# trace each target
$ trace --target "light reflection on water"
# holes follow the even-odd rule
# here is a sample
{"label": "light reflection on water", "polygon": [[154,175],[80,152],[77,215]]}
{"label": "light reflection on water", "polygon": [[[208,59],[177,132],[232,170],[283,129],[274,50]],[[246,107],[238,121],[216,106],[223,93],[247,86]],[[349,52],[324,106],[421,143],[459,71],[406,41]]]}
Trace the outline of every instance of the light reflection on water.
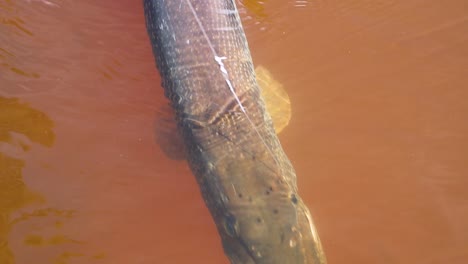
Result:
{"label": "light reflection on water", "polygon": [[[67,236],[65,231],[67,220],[73,217],[74,211],[54,208],[48,208],[44,196],[33,190],[25,183],[23,173],[26,164],[25,157],[33,148],[37,148],[36,144],[43,147],[52,147],[55,140],[55,135],[53,131],[53,121],[42,112],[29,106],[15,98],[8,98],[0,97],[0,125],[0,145],[4,151],[0,152],[0,256],[0,263],[11,264],[16,263],[16,258],[11,246],[19,242],[29,247],[41,247],[45,251],[51,251],[47,248],[54,247],[59,250],[62,245],[83,243]],[[53,263],[65,263],[71,252],[61,250],[59,254],[54,256]],[[19,226],[29,226],[30,233],[10,239],[9,238]],[[53,235],[44,235],[45,229],[54,229]],[[73,253],[74,256],[86,256],[81,253]],[[14,155],[19,157],[9,156]]]}
{"label": "light reflection on water", "polygon": [[[286,88],[292,101],[292,120],[280,138],[297,171],[301,195],[310,207],[330,263],[467,263],[468,233],[468,199],[466,191],[467,124],[466,56],[467,50],[466,18],[462,0],[442,5],[436,1],[271,1],[245,1],[239,6],[255,63],[266,66]],[[129,1],[0,1],[0,263],[7,263],[147,263],[183,263],[201,260],[205,263],[226,263],[214,225],[201,199],[194,179],[183,161],[169,159],[155,142],[155,120],[168,115],[145,30],[140,2]]]}

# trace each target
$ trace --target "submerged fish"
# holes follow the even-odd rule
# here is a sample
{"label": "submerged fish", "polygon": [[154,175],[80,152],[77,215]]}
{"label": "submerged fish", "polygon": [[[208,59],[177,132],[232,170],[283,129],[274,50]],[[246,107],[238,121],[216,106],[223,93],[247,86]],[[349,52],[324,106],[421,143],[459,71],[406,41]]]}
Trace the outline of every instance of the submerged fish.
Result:
{"label": "submerged fish", "polygon": [[235,4],[233,0],[143,0],[148,32],[152,44],[157,66],[161,75],[166,96],[170,99],[175,112],[179,131],[183,137],[187,159],[200,187],[202,195],[217,226],[226,254],[232,263],[327,263],[308,209],[298,195],[295,171],[280,145],[270,116],[267,111],[258,86],[248,45]]}

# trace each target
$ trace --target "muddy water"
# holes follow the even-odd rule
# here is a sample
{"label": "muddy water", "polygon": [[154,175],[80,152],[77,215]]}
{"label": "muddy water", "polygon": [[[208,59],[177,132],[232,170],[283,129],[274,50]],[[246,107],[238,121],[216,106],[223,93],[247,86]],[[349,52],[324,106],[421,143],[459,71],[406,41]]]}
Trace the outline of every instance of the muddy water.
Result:
{"label": "muddy water", "polygon": [[[468,151],[467,54],[468,26],[465,1],[291,1],[244,1],[240,7],[255,63],[266,66],[288,91],[292,104],[292,120],[280,138],[297,171],[300,191],[312,212],[330,263],[468,263]],[[194,179],[185,162],[168,158],[155,140],[172,126],[158,121],[168,116],[145,30],[141,1],[116,1],[2,0],[0,6],[0,263],[118,263],[226,263],[214,225],[201,199]]]}

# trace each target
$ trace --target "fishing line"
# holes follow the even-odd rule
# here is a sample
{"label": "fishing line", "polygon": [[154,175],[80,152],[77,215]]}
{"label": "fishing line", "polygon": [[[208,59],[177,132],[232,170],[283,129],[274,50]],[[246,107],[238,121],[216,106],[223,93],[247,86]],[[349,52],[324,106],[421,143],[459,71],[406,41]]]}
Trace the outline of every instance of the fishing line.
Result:
{"label": "fishing line", "polygon": [[[206,32],[204,27],[197,14],[195,9],[189,0],[186,1],[204,37],[205,38],[217,64],[219,65],[221,73],[241,110],[246,117],[248,121],[255,131],[256,133],[278,167],[281,171],[280,175],[285,181],[290,190],[295,190],[289,183],[284,174],[282,170],[282,167],[277,157],[272,150],[268,145],[263,137],[260,133],[248,114],[242,103],[237,95],[231,82],[227,70],[224,65],[223,60],[228,58],[224,56],[219,56]],[[296,209],[294,212],[294,216],[296,224],[299,225],[297,215],[298,213]],[[232,2],[234,9],[231,13],[238,14],[236,4]],[[231,10],[225,12],[227,15]],[[308,224],[311,224],[310,220]]]}
{"label": "fishing line", "polygon": [[[279,162],[271,149],[267,144],[255,125],[248,115],[246,110],[235,91],[233,86],[230,80],[229,75],[225,66],[223,62],[227,57],[218,55],[205,30],[193,6],[189,0],[187,0],[187,3],[203,35],[206,40],[211,51],[217,64],[219,65],[221,73],[227,84],[237,103],[251,125],[262,142],[274,160],[277,165],[281,168]],[[236,8],[235,5],[234,3],[234,8]]]}

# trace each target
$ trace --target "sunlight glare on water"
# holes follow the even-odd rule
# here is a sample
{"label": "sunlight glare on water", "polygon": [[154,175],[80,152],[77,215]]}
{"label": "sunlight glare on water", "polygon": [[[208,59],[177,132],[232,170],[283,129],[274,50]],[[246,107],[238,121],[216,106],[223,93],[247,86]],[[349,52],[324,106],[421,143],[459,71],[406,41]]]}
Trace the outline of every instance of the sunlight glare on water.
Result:
{"label": "sunlight glare on water", "polygon": [[[279,137],[297,172],[299,191],[312,212],[329,263],[468,263],[468,183],[466,161],[468,155],[467,90],[468,19],[464,1],[408,1],[247,0],[237,1],[255,64],[264,66],[285,89],[291,101],[292,119]],[[176,126],[158,121],[171,119],[155,65],[145,27],[141,1],[0,0],[0,264],[45,263],[113,263],[227,263],[213,222],[202,200],[195,180],[183,159],[167,156],[159,143]]]}

